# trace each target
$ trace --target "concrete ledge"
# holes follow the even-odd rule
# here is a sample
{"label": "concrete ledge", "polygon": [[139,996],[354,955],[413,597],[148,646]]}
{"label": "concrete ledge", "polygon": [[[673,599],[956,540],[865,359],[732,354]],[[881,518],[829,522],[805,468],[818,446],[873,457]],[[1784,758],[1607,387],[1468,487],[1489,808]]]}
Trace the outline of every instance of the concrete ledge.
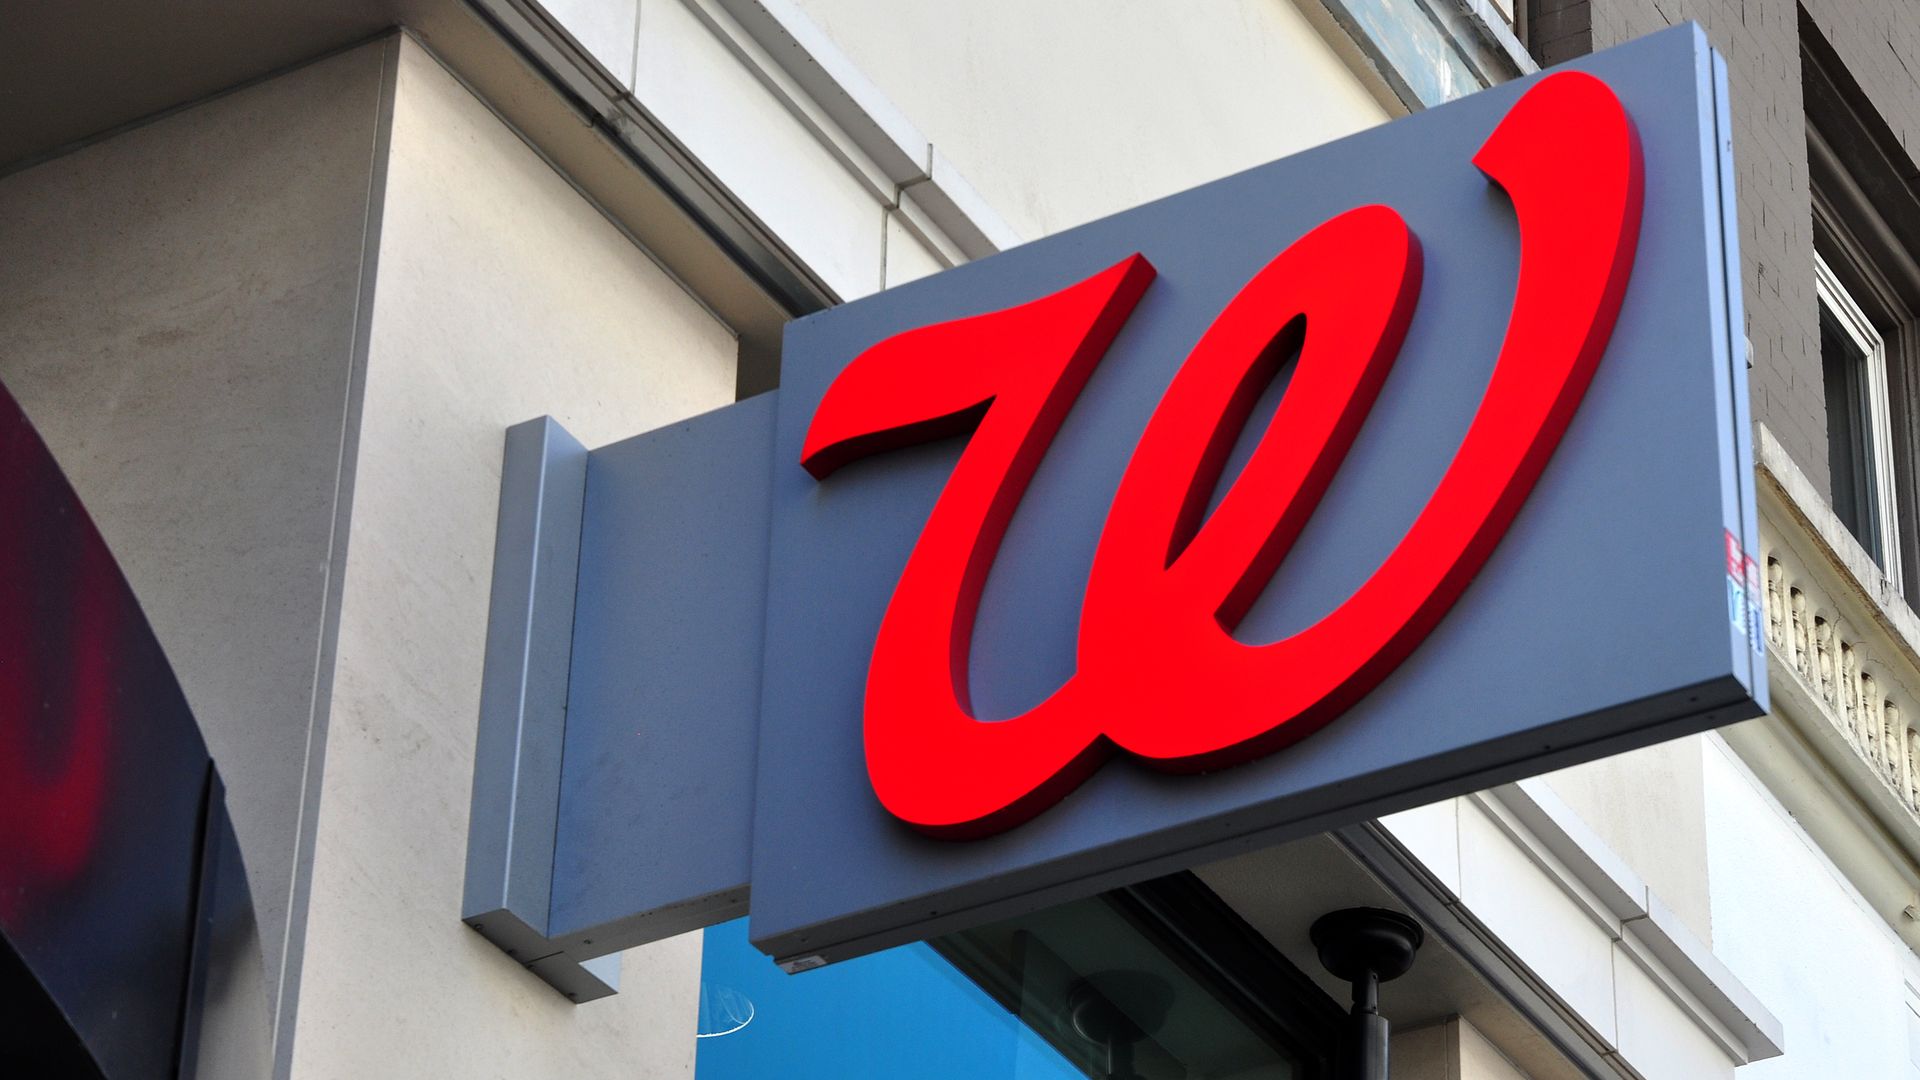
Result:
{"label": "concrete ledge", "polygon": [[1023,239],[1006,223],[926,137],[791,0],[701,0],[724,8],[782,69],[897,186],[890,198],[898,205],[911,199],[947,235],[927,238],[936,249],[954,247],[975,259],[1018,244]]}
{"label": "concrete ledge", "polygon": [[1595,832],[1565,803],[1544,779],[1532,778],[1469,797],[1492,811],[1518,844],[1550,853],[1553,858],[1533,861],[1568,889],[1595,898],[1606,910],[1601,920],[1654,981],[1738,1062],[1745,1063],[1778,1056],[1784,1052],[1782,1025]]}

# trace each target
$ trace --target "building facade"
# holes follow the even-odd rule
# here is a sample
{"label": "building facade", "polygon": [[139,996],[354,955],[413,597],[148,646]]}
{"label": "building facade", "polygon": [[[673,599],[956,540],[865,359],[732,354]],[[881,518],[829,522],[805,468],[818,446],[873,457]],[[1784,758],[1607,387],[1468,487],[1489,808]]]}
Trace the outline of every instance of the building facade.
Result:
{"label": "building facade", "polygon": [[[166,653],[224,788],[252,912],[238,961],[182,1016],[176,1074],[207,1077],[1322,1076],[1337,1068],[1346,985],[1320,966],[1308,929],[1321,913],[1364,905],[1409,913],[1428,938],[1411,973],[1382,987],[1396,1077],[1907,1077],[1920,1068],[1920,283],[1920,14],[1895,0],[1266,0],[913,3],[837,0],[382,0],[129,5],[89,0],[17,13],[0,49],[0,375],[93,518]],[[1772,706],[1769,716],[1228,858],[1028,918],[786,976],[728,923],[629,949],[590,975],[618,993],[566,996],[573,974],[509,955],[460,921],[506,428],[548,414],[590,447],[677,422],[776,387],[786,323],[1686,21],[1696,19],[1729,68]],[[1160,972],[1166,1027],[1121,1039],[1089,1000],[1117,1006],[1137,1028],[1156,1007],[1092,978],[1100,967]],[[0,1036],[28,1069],[86,1068],[49,1032]],[[1019,934],[1050,949],[1059,978],[1009,982],[1003,957]]]}

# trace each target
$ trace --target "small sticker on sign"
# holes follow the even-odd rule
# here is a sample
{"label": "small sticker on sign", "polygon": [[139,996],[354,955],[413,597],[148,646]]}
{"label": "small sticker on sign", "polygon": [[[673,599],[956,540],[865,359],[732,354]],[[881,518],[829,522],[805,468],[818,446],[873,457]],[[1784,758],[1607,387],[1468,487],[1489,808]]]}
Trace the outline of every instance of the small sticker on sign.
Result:
{"label": "small sticker on sign", "polygon": [[1761,588],[1761,571],[1757,560],[1747,555],[1741,542],[1730,530],[1723,530],[1727,570],[1729,622],[1756,651],[1763,650]]}

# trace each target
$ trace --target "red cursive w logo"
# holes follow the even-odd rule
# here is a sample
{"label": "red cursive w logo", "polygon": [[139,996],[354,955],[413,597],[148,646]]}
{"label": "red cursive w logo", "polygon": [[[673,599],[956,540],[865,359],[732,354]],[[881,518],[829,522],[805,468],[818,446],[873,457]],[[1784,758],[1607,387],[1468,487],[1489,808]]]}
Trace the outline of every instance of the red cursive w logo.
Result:
{"label": "red cursive w logo", "polygon": [[[906,332],[867,349],[831,385],[811,423],[801,461],[817,478],[862,455],[975,428],[900,578],[876,640],[865,697],[865,742],[869,775],[882,805],[905,822],[937,836],[978,837],[1022,822],[1072,790],[1116,747],[1161,770],[1197,771],[1248,761],[1313,733],[1375,687],[1437,625],[1504,534],[1570,422],[1611,333],[1633,261],[1642,205],[1642,162],[1633,126],[1611,90],[1591,76],[1569,72],[1544,78],[1517,102],[1473,160],[1511,199],[1520,227],[1519,281],[1504,341],[1485,395],[1451,464],[1404,538],[1367,582],[1317,624],[1279,642],[1249,647],[1230,636],[1318,505],[1395,359],[1420,290],[1420,247],[1399,214],[1366,206],[1330,219],[1278,255],[1235,296],[1201,338],[1154,412],[1125,471],[1095,554],[1080,623],[1076,674],[1048,699],[1014,719],[981,723],[970,714],[966,673],[976,607],[1008,522],[1073,401],[1154,275],[1140,255],[1053,295],[1014,308]],[[1201,519],[1230,449],[1278,360],[1274,340],[1298,318],[1307,326],[1295,371],[1270,426],[1214,513]]]}

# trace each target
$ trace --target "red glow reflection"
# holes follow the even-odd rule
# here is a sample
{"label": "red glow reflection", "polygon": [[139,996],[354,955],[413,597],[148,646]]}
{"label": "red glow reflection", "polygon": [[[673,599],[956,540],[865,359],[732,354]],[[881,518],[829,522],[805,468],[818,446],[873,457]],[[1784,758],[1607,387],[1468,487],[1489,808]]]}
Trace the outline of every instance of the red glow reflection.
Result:
{"label": "red glow reflection", "polygon": [[104,817],[123,612],[132,601],[111,557],[41,441],[13,401],[0,390],[0,922],[11,923],[46,904],[61,887],[76,879],[90,863]]}

